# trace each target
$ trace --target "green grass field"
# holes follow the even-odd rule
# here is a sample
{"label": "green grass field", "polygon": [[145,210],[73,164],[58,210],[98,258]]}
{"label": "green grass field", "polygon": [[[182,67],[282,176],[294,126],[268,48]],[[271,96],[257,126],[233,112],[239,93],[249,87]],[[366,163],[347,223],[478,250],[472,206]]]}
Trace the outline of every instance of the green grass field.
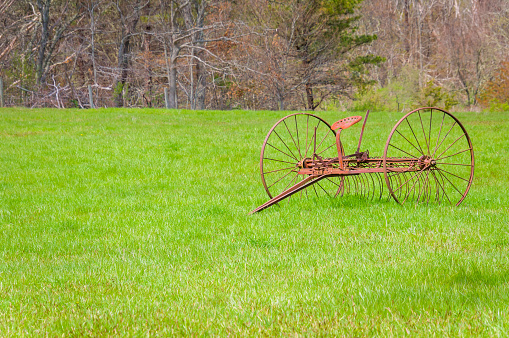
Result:
{"label": "green grass field", "polygon": [[[501,163],[509,157],[509,113],[457,113],[472,138],[476,159],[475,179],[469,194],[460,207],[437,205],[399,205],[391,200],[370,201],[351,197],[296,199],[248,217],[247,213],[268,199],[261,184],[258,166],[260,147],[270,127],[287,112],[208,111],[204,112],[127,109],[77,110],[32,110],[20,109],[0,109],[0,336],[86,336],[251,335],[428,336],[509,336],[509,171]],[[363,144],[373,155],[380,154],[390,130],[402,113],[371,113]],[[318,115],[332,123],[346,114],[325,112]],[[344,132],[356,138],[360,128],[356,126]]]}

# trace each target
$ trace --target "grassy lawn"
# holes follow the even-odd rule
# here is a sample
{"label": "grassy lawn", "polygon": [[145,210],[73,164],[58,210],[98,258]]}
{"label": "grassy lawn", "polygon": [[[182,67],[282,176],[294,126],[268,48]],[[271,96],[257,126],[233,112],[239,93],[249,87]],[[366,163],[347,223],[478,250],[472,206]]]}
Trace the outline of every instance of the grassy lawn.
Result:
{"label": "grassy lawn", "polygon": [[[57,336],[174,335],[321,335],[504,336],[509,336],[509,171],[500,163],[509,157],[509,113],[456,113],[472,138],[476,159],[475,179],[469,194],[460,207],[437,205],[399,205],[391,200],[371,201],[349,197],[294,200],[247,217],[247,213],[267,200],[259,175],[258,163],[261,145],[270,127],[287,112],[208,111],[204,112],[122,109],[78,110],[32,110],[20,109],[0,109],[0,336],[41,335]],[[390,130],[402,113],[371,113],[362,147],[379,156]],[[347,115],[328,112],[318,114],[330,123]],[[360,129],[355,126],[343,133],[352,135],[351,150]]]}

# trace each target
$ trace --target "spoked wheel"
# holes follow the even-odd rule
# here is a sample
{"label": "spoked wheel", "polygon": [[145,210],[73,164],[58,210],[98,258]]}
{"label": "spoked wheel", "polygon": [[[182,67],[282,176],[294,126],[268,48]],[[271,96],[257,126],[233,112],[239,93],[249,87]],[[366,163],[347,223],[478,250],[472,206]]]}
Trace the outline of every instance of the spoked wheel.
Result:
{"label": "spoked wheel", "polygon": [[[315,115],[304,113],[297,113],[285,117],[278,121],[270,130],[263,144],[260,159],[260,167],[262,182],[270,199],[285,191],[308,176],[298,174],[299,170],[316,154],[322,158],[332,158],[337,157],[337,151],[335,143],[335,133],[327,122]],[[340,179],[336,177],[327,177],[291,197],[334,196],[340,185]]]}
{"label": "spoked wheel", "polygon": [[[407,202],[420,203],[443,203],[453,205],[459,205],[465,198],[469,190],[473,179],[474,167],[474,156],[471,141],[468,134],[463,126],[456,117],[444,110],[437,108],[426,107],[415,110],[405,115],[393,128],[386,143],[383,160],[384,175],[389,192],[396,201],[402,204]],[[408,160],[412,160],[410,166]]]}

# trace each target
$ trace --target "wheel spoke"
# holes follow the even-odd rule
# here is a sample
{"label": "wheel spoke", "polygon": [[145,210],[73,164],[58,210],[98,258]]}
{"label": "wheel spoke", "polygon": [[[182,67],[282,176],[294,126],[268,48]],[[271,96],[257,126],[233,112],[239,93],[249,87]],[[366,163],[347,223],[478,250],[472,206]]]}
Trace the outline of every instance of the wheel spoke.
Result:
{"label": "wheel spoke", "polygon": [[[428,136],[429,146],[431,146],[431,135],[432,123],[433,113],[433,109],[430,109],[430,120]],[[430,149],[428,147],[428,155],[432,154],[431,153]]]}
{"label": "wheel spoke", "polygon": [[438,146],[435,150],[435,151],[432,157],[434,157],[437,150],[439,149],[443,142],[447,137],[452,129],[456,124],[456,122],[455,120],[453,124],[442,140]]}
{"label": "wheel spoke", "polygon": [[448,150],[459,140],[464,136],[465,136],[464,132],[461,136],[456,139],[453,143],[449,145],[450,146],[439,155],[437,157],[439,158],[441,156]]}
{"label": "wheel spoke", "polygon": [[294,169],[297,167],[293,166],[291,167],[289,167],[275,170],[264,172],[264,174],[274,173],[277,172],[290,169]]}
{"label": "wheel spoke", "polygon": [[283,191],[287,190],[288,186],[289,188],[298,176],[299,174],[297,173],[287,185],[281,190]]}
{"label": "wheel spoke", "polygon": [[316,150],[318,150],[322,144],[323,142],[327,137],[332,130],[330,129],[329,129],[325,136],[323,138],[320,143],[316,148]]}
{"label": "wheel spoke", "polygon": [[317,153],[317,155],[320,155],[321,154],[332,147],[335,146],[335,143],[332,144],[328,147],[321,151],[322,152]]}
{"label": "wheel spoke", "polygon": [[295,163],[290,162],[277,159],[267,158],[265,157],[262,159],[274,161],[285,163],[286,163],[290,164],[295,165]]}
{"label": "wheel spoke", "polygon": [[461,196],[463,196],[463,192],[462,194],[457,187],[445,176],[446,175],[442,173],[442,170],[438,170],[439,174],[443,176],[454,188]]}
{"label": "wheel spoke", "polygon": [[318,197],[319,197],[318,193],[314,184],[312,186],[315,192],[317,198]]}
{"label": "wheel spoke", "polygon": [[403,152],[406,154],[407,154],[414,158],[419,158],[419,156],[415,156],[395,146],[391,144],[389,144],[390,146]]}
{"label": "wheel spoke", "polygon": [[295,158],[296,160],[297,157],[288,146],[283,140],[277,132],[276,130],[273,131],[275,134],[283,144],[293,156],[293,158]]}
{"label": "wheel spoke", "polygon": [[451,163],[437,162],[437,164],[449,165],[462,166],[472,167],[472,165],[471,164],[467,164]]}
{"label": "wheel spoke", "polygon": [[444,172],[448,174],[456,177],[467,182],[468,182],[470,181],[462,177],[458,176],[457,175],[445,170],[441,168],[438,168],[436,169]]}
{"label": "wheel spoke", "polygon": [[419,147],[421,154],[422,155],[424,155],[424,153],[420,144],[408,120],[408,118],[406,119],[405,120],[410,128],[415,139]]}
{"label": "wheel spoke", "polygon": [[297,136],[297,140],[299,152],[300,152],[300,145],[299,132],[297,120],[297,115],[294,115],[295,125],[296,132]]}
{"label": "wheel spoke", "polygon": [[402,134],[396,129],[396,132],[400,135],[409,143],[419,152],[420,150],[412,143]]}
{"label": "wheel spoke", "polygon": [[428,140],[427,140],[424,127],[423,125],[422,118],[420,112],[418,112],[419,117],[423,133],[426,144],[428,151],[428,153],[426,154],[430,155],[430,152]]}
{"label": "wheel spoke", "polygon": [[325,192],[325,194],[329,196],[330,197],[331,197],[329,193],[330,192],[328,192],[321,186],[319,182],[315,183]]}
{"label": "wheel spoke", "polygon": [[306,150],[306,155],[308,151],[308,150],[311,146],[313,144],[317,145],[316,144],[316,131],[318,127],[319,126],[321,121],[319,120],[317,124],[314,128],[313,131],[313,135],[310,141],[309,145],[307,145]]}
{"label": "wheel spoke", "polygon": [[340,184],[337,183],[332,180],[328,177],[325,177],[327,180],[336,185],[339,187],[340,187]]}
{"label": "wheel spoke", "polygon": [[277,180],[267,187],[269,189],[277,183],[281,181],[281,180],[289,175],[293,172],[296,172],[292,170],[293,171],[290,171],[281,177]]}
{"label": "wheel spoke", "polygon": [[298,159],[286,153],[278,148],[267,142],[266,144],[278,151],[291,158],[296,159],[294,160],[299,161]]}
{"label": "wheel spoke", "polygon": [[437,161],[440,160],[447,158],[452,157],[461,153],[472,150],[472,148],[468,148],[468,149],[463,150],[451,155],[445,156],[447,157],[437,158]]}
{"label": "wheel spoke", "polygon": [[440,139],[441,133],[445,119],[445,113],[443,113],[443,117],[442,119],[440,128],[438,136],[436,142],[434,151],[432,157],[435,157],[436,152],[438,149],[438,143]]}
{"label": "wheel spoke", "polygon": [[297,143],[296,143],[292,133],[290,131],[287,125],[285,120],[283,120],[283,122],[293,142],[299,153],[300,158],[302,158],[301,151],[300,153],[300,149],[297,145]]}
{"label": "wheel spoke", "polygon": [[308,151],[307,146],[308,141],[309,127],[309,115],[307,115],[306,126],[306,134],[305,151],[305,157],[307,157],[307,149]]}

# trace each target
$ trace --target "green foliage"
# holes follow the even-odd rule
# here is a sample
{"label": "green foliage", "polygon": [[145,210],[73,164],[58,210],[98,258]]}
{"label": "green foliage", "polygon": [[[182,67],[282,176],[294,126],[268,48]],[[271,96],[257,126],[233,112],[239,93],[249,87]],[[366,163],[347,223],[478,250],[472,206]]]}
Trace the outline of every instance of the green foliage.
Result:
{"label": "green foliage", "polygon": [[418,71],[410,67],[405,67],[397,77],[392,78],[387,87],[374,87],[369,84],[366,86],[360,86],[349,109],[354,111],[371,109],[377,111],[398,111],[425,106],[438,107],[443,108],[447,110],[459,103],[453,94],[449,92],[442,87],[435,85],[433,81],[427,82],[423,88],[419,90],[419,75]]}
{"label": "green foliage", "polygon": [[479,101],[482,106],[490,111],[509,111],[509,61],[504,61],[493,75],[493,76],[485,85],[479,97]]}
{"label": "green foliage", "polygon": [[124,84],[121,82],[117,82],[117,83],[114,89],[113,93],[113,97],[116,97],[122,94],[123,92]]}
{"label": "green foliage", "polygon": [[14,52],[10,60],[10,66],[4,70],[5,80],[11,83],[18,82],[21,87],[25,89],[30,90],[35,83],[36,75],[35,67],[30,60],[28,56]]}
{"label": "green foliage", "polygon": [[438,107],[443,108],[447,110],[459,103],[455,98],[454,95],[442,89],[442,87],[435,85],[433,81],[428,81],[425,85],[420,94],[418,98],[418,106]]}

